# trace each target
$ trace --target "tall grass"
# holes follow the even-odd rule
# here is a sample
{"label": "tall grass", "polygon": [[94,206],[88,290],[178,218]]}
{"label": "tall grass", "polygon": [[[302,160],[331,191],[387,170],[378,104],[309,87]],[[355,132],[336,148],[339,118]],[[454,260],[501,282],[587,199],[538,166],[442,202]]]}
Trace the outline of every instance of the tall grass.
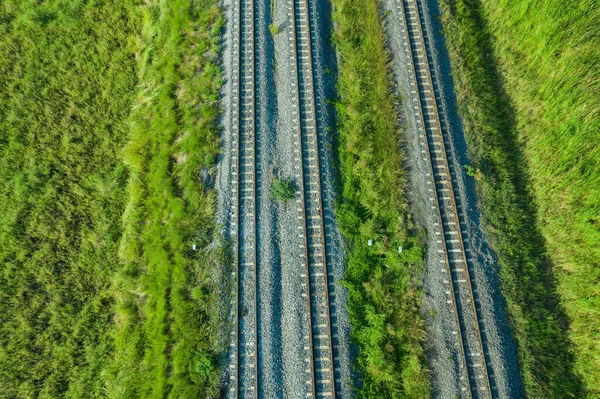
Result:
{"label": "tall grass", "polygon": [[104,2],[93,5],[84,2],[4,0],[0,5],[0,396],[9,398],[58,397],[84,398],[101,396],[103,387],[100,375],[108,363],[114,346],[111,339],[113,298],[109,290],[113,275],[120,267],[117,251],[122,230],[120,220],[123,211],[127,173],[119,153],[128,136],[127,118],[137,88],[133,42],[140,24],[132,1]]}
{"label": "tall grass", "polygon": [[219,31],[223,23],[216,0],[130,1],[81,2],[60,0],[18,1],[7,0],[0,4],[0,276],[0,397],[146,397],[210,398],[218,396],[219,321],[218,280],[224,260],[218,245],[208,246],[213,239],[214,196],[208,185],[219,146],[216,121],[220,75],[217,60]]}
{"label": "tall grass", "polygon": [[599,292],[597,288],[600,278],[600,184],[598,132],[600,128],[600,74],[597,67],[600,60],[599,11],[596,1],[539,1],[443,0],[444,22],[457,82],[457,91],[475,164],[479,169],[479,188],[489,229],[495,239],[500,259],[503,286],[517,342],[521,368],[528,396],[561,398],[579,396],[596,397],[600,395]]}
{"label": "tall grass", "polygon": [[[334,39],[340,58],[338,87],[340,98],[337,102],[341,187],[341,192],[336,205],[340,229],[350,244],[345,282],[349,292],[348,309],[352,325],[352,337],[359,349],[356,367],[361,374],[361,385],[357,392],[359,398],[421,398],[430,396],[430,389],[427,370],[424,365],[422,343],[424,336],[423,322],[419,314],[420,289],[418,277],[422,271],[423,246],[414,233],[405,196],[406,178],[402,167],[403,157],[395,104],[390,93],[391,84],[387,67],[387,57],[376,0],[333,0],[333,17],[336,23]],[[368,246],[368,240],[372,240],[374,245]],[[398,251],[399,246],[403,246],[403,252]]]}
{"label": "tall grass", "polygon": [[600,14],[600,4],[594,0],[570,1],[557,3],[538,1],[529,2],[519,1],[483,2],[484,9],[494,40],[494,44],[509,96],[515,109],[518,135],[523,147],[534,197],[539,208],[538,225],[547,243],[548,252],[555,265],[557,290],[570,322],[569,337],[575,345],[575,370],[585,381],[591,398],[600,396],[600,278]]}
{"label": "tall grass", "polygon": [[189,0],[165,2],[155,1],[142,8],[143,19],[140,55],[138,59],[139,91],[130,117],[131,137],[125,149],[125,161],[131,173],[128,186],[128,202],[123,218],[124,232],[119,255],[125,265],[120,275],[117,291],[117,324],[115,361],[107,387],[110,397],[131,397],[160,398],[166,397],[205,398],[218,396],[219,329],[218,274],[219,250],[208,248],[212,238],[215,203],[214,193],[206,188],[205,179],[212,171],[214,160],[219,150],[216,123],[218,111],[218,91],[221,83],[220,72],[216,65],[218,53],[218,35],[223,22],[216,0],[190,4]]}

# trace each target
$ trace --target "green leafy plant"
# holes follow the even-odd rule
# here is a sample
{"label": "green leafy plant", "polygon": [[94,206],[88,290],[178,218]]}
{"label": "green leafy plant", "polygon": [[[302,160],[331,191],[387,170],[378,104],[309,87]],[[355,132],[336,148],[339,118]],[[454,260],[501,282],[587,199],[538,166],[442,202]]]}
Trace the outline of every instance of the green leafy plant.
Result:
{"label": "green leafy plant", "polygon": [[272,23],[270,24],[269,25],[269,29],[272,35],[275,36],[279,33],[279,26],[277,24],[273,23]]}
{"label": "green leafy plant", "polygon": [[476,177],[477,175],[477,169],[470,165],[465,164],[463,166],[465,170],[467,175],[471,177]]}
{"label": "green leafy plant", "polygon": [[279,202],[285,202],[296,198],[296,190],[292,181],[278,178],[273,181],[271,193],[272,198]]}

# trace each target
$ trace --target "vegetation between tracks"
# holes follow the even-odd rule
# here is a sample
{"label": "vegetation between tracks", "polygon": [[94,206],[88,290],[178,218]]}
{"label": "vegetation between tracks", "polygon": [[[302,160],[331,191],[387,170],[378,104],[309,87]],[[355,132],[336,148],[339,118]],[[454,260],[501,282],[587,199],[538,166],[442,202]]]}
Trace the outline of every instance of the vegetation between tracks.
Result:
{"label": "vegetation between tracks", "polygon": [[352,326],[352,338],[359,348],[357,367],[361,375],[361,386],[357,391],[360,398],[428,398],[430,389],[427,370],[424,366],[422,343],[424,336],[423,322],[419,313],[420,289],[418,276],[422,271],[423,247],[412,226],[404,191],[406,184],[405,175],[401,167],[403,159],[394,99],[390,93],[391,82],[388,74],[386,53],[376,0],[333,0],[333,16],[337,24],[334,39],[340,58],[338,87],[340,99],[337,103],[339,139],[340,170],[342,189],[336,205],[340,229],[350,243],[345,284],[349,288],[348,308]]}
{"label": "vegetation between tracks", "polygon": [[279,202],[283,202],[291,200],[296,197],[296,189],[292,181],[279,178],[277,178],[273,181],[271,193],[271,197],[275,200]]}
{"label": "vegetation between tracks", "polygon": [[[443,20],[456,80],[457,93],[477,177],[485,218],[499,256],[503,288],[518,349],[520,365],[528,397],[535,398],[597,397],[600,393],[600,345],[597,339],[600,329],[598,314],[600,307],[600,185],[598,132],[600,128],[600,81],[597,66],[600,59],[599,13],[594,1],[565,1],[558,3],[540,1],[442,0]],[[588,385],[582,388],[580,378]]]}
{"label": "vegetation between tracks", "polygon": [[221,21],[217,1],[119,2],[7,1],[0,5],[0,248],[2,271],[0,275],[0,389],[6,397],[217,397],[217,300],[214,287],[215,261],[221,253],[207,248],[212,235],[214,196],[204,185],[219,147],[215,125],[220,77],[216,62]]}

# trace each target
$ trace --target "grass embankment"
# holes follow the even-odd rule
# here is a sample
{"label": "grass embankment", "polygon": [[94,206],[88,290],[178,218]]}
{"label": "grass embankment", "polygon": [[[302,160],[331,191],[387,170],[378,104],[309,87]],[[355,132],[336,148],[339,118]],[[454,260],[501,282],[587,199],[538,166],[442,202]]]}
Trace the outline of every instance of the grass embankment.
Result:
{"label": "grass embankment", "polygon": [[[358,398],[428,398],[430,389],[427,371],[423,364],[423,351],[424,327],[419,312],[420,289],[418,276],[422,271],[423,246],[414,234],[405,197],[406,178],[402,166],[401,140],[394,101],[390,92],[391,84],[387,67],[387,57],[376,0],[334,0],[333,18],[337,24],[334,39],[340,58],[338,87],[340,99],[337,104],[338,117],[340,169],[342,189],[336,206],[340,229],[350,244],[345,284],[349,288],[348,308],[352,326],[352,336],[360,351],[357,361],[358,370],[362,375],[362,386],[358,391]],[[402,253],[397,250],[400,245],[404,247]],[[368,240],[373,240],[373,246],[368,246]]]}
{"label": "grass embankment", "polygon": [[218,29],[221,23],[215,0],[190,7],[190,1],[117,2],[9,1],[0,4],[0,254],[0,390],[5,397],[212,397],[217,393],[215,292],[209,273],[216,274],[213,260],[219,255],[205,248],[212,235],[214,196],[205,190],[201,170],[210,170],[218,145],[215,123],[220,76],[216,63]]}
{"label": "grass embankment", "polygon": [[4,0],[0,6],[0,265],[0,397],[98,397],[102,391],[100,372],[109,363],[113,345],[108,335],[112,327],[112,295],[110,289],[112,275],[119,268],[118,249],[127,175],[119,153],[128,136],[127,118],[135,91],[135,63],[132,45],[138,24],[132,2],[104,3],[91,6],[81,2],[71,5],[58,1]]}
{"label": "grass embankment", "polygon": [[597,66],[600,61],[600,13],[594,1],[545,2],[541,1],[443,0],[443,19],[455,74],[457,91],[474,165],[478,170],[478,186],[483,205],[485,218],[499,256],[504,293],[517,343],[521,369],[528,396],[559,398],[600,395],[600,292],[598,288],[600,277],[600,145],[598,138],[600,127],[600,75]]}
{"label": "grass embankment", "polygon": [[219,255],[218,249],[208,249],[212,237],[216,195],[205,187],[203,175],[209,175],[219,148],[216,121],[221,80],[218,65],[218,37],[223,21],[216,1],[194,2],[190,7],[190,0],[178,0],[165,3],[156,1],[144,9],[140,55],[138,59],[139,91],[130,117],[131,135],[125,150],[125,161],[131,174],[127,188],[128,200],[123,218],[124,232],[119,254],[125,266],[118,276],[115,363],[111,369],[113,380],[106,385],[110,396],[125,398],[161,398],[165,397],[200,398],[216,397],[218,393],[219,310],[216,261]]}

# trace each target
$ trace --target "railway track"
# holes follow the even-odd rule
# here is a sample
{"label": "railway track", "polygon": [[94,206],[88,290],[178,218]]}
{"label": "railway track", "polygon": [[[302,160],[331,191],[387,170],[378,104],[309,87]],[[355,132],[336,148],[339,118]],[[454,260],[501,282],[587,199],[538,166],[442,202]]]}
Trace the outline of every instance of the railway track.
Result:
{"label": "railway track", "polygon": [[[334,352],[336,347],[332,330],[329,284],[331,284],[327,266],[326,228],[323,215],[318,125],[314,88],[310,12],[308,0],[290,0],[288,9],[290,20],[290,42],[294,79],[292,83],[294,136],[296,141],[295,156],[297,187],[298,234],[301,239],[299,272],[303,277],[302,296],[306,303],[304,320],[306,326],[305,343],[306,386],[308,398],[335,398],[339,389]],[[255,24],[256,18],[254,0],[238,0],[235,4],[235,30],[233,34],[233,63],[232,88],[233,94],[232,117],[234,121],[232,132],[232,172],[233,212],[231,225],[234,239],[234,308],[229,398],[259,398],[258,306],[257,302],[258,286],[258,214],[260,170],[257,159],[259,144],[257,131],[256,110],[257,97],[256,82]]]}
{"label": "railway track", "polygon": [[455,175],[449,163],[446,150],[447,132],[445,125],[441,122],[438,110],[439,105],[430,64],[431,50],[429,39],[422,26],[423,10],[418,0],[398,0],[398,8],[404,24],[403,28],[408,38],[408,51],[413,73],[414,85],[415,110],[419,115],[419,132],[422,136],[423,154],[430,166],[431,178],[429,190],[431,194],[432,205],[437,213],[436,234],[439,253],[444,257],[441,261],[442,271],[447,273],[449,279],[445,281],[447,286],[448,302],[453,309],[457,330],[452,332],[457,336],[461,360],[460,385],[464,395],[474,398],[495,398],[495,387],[488,369],[490,361],[486,348],[486,339],[480,324],[480,307],[476,289],[471,275],[472,261],[468,256],[461,229],[462,219],[461,207],[454,194],[456,187],[454,180]]}
{"label": "railway track", "polygon": [[323,198],[321,190],[321,176],[319,138],[313,71],[313,48],[311,18],[308,0],[289,0],[288,17],[291,22],[289,42],[293,68],[292,75],[296,78],[291,83],[294,96],[292,115],[296,145],[294,150],[298,189],[296,202],[299,222],[298,231],[299,237],[302,241],[300,262],[304,281],[302,288],[302,295],[305,299],[307,312],[305,320],[307,327],[307,333],[305,337],[307,396],[314,398],[335,398],[339,388],[336,376],[335,350],[330,301],[328,264],[325,222],[323,215]]}
{"label": "railway track", "polygon": [[234,241],[234,309],[232,343],[232,360],[230,373],[230,398],[258,398],[258,293],[258,263],[257,242],[259,235],[257,229],[257,206],[259,194],[259,175],[260,171],[257,167],[256,90],[255,86],[256,78],[255,28],[256,18],[253,0],[237,0],[235,30],[233,34],[233,46],[234,50],[232,84],[233,96],[232,117],[234,121],[232,132],[232,178],[233,209],[232,226]]}

